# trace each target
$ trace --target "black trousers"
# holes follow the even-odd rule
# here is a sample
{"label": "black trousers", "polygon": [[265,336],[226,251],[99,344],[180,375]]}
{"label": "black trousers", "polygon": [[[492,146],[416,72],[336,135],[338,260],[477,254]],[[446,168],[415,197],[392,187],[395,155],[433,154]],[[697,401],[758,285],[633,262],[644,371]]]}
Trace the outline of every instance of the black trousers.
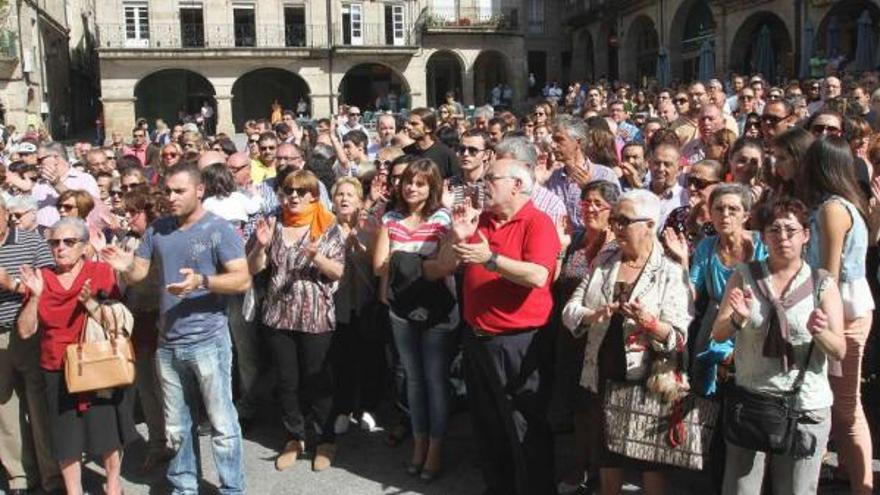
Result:
{"label": "black trousers", "polygon": [[284,425],[294,439],[305,440],[305,414],[312,413],[315,421],[322,431],[319,442],[324,443],[335,443],[332,412],[334,384],[329,359],[329,352],[334,332],[315,334],[295,331],[269,329],[267,341],[270,346],[274,362],[278,375],[278,386],[281,400]]}
{"label": "black trousers", "polygon": [[361,413],[367,411],[375,413],[379,403],[384,397],[387,369],[385,350],[387,329],[374,328],[374,320],[366,315],[352,315],[349,323],[338,323],[333,339],[333,363],[336,382],[335,415],[354,413],[357,417]]}
{"label": "black trousers", "polygon": [[553,350],[552,336],[543,330],[534,330],[503,336],[484,337],[475,335],[472,329],[466,327],[463,340],[468,401],[484,479],[491,493],[496,494],[536,495],[555,494],[553,435],[547,418],[550,384],[546,355]]}

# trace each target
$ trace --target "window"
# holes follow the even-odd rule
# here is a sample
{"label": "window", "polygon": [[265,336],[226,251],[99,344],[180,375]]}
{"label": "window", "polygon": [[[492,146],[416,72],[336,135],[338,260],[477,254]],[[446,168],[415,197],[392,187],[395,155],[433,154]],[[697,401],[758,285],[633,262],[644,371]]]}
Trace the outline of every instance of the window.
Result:
{"label": "window", "polygon": [[125,27],[125,44],[129,47],[145,47],[149,45],[149,31],[148,6],[146,1],[133,1],[123,3]]}
{"label": "window", "polygon": [[305,7],[284,7],[285,38],[285,46],[292,47],[299,47],[306,46]]}
{"label": "window", "polygon": [[404,27],[404,5],[385,5],[385,44],[390,45],[401,46],[405,44]]}
{"label": "window", "polygon": [[544,33],[544,0],[529,0],[529,33]]}
{"label": "window", "polygon": [[351,4],[344,4],[342,7],[342,13],[343,45],[363,45],[363,29],[362,16],[363,8],[362,4],[356,3]]}
{"label": "window", "polygon": [[255,22],[255,9],[253,4],[238,4],[233,6],[234,31],[235,47],[252,47],[256,46]]}
{"label": "window", "polygon": [[185,48],[197,48],[205,46],[203,11],[200,6],[195,8],[180,8],[181,37],[181,46]]}

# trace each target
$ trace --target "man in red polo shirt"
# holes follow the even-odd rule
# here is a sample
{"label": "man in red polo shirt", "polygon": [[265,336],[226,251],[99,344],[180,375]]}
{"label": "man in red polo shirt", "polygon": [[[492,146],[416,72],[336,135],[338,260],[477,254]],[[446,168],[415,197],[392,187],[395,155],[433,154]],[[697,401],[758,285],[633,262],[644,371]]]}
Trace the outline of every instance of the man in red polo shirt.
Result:
{"label": "man in red polo shirt", "polygon": [[544,354],[551,343],[540,329],[549,321],[553,303],[550,288],[561,247],[556,229],[550,218],[535,207],[529,198],[535,182],[530,166],[521,161],[502,159],[491,164],[484,177],[486,192],[486,209],[481,213],[470,208],[456,212],[452,235],[441,251],[440,258],[447,270],[459,263],[465,264],[462,295],[464,317],[469,327],[464,339],[468,397],[485,480],[490,494],[541,495],[555,493],[553,478],[553,435],[546,418],[549,382],[545,374]]}

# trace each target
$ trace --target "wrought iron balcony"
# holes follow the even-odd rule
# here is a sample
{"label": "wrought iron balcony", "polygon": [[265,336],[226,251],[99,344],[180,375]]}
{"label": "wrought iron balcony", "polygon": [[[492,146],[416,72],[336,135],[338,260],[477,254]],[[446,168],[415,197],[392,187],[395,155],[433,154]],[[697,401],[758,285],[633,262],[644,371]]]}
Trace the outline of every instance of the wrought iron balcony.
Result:
{"label": "wrought iron balcony", "polygon": [[333,24],[334,47],[388,47],[392,46],[413,47],[418,43],[413,29],[408,24],[404,24],[402,29],[395,30],[387,23],[360,23],[353,26],[349,22]]}
{"label": "wrought iron balcony", "polygon": [[519,28],[518,9],[509,9],[473,7],[454,7],[450,8],[434,7],[429,7],[426,12],[425,27],[427,31],[445,31],[449,30],[466,31],[517,31]]}

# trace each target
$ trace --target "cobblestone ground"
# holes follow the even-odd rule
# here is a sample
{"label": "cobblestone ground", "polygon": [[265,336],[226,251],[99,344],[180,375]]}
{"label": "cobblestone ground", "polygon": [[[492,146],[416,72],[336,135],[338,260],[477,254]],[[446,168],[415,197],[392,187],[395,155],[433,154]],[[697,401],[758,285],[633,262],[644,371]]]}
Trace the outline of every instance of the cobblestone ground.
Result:
{"label": "cobblestone ground", "polygon": [[[476,455],[470,439],[470,426],[466,414],[457,414],[452,418],[445,459],[445,472],[430,485],[409,476],[403,471],[411,446],[406,443],[393,449],[384,445],[382,432],[369,433],[358,430],[354,425],[348,433],[338,438],[339,452],[334,468],[321,473],[312,473],[308,456],[287,472],[276,472],[272,461],[283,443],[283,432],[269,416],[246,437],[244,451],[248,494],[296,495],[402,495],[407,494],[446,495],[480,495],[484,489],[480,475],[475,466]],[[144,458],[145,444],[141,441],[128,447],[124,461],[125,495],[166,494],[169,490],[160,472],[146,475],[137,471]],[[707,480],[699,474],[674,470],[671,474],[669,493],[673,495],[710,495],[712,490]],[[201,437],[203,483],[199,493],[217,494],[217,478],[210,452],[209,437]],[[557,457],[560,461],[559,470],[564,470],[571,462],[573,445],[572,434],[557,435]],[[87,493],[101,495],[99,467],[90,463],[84,474]],[[848,493],[843,485],[823,485],[820,494],[827,495]],[[636,477],[625,488],[625,493],[640,493]],[[880,471],[880,463],[875,461],[875,473]],[[579,495],[588,494],[588,490],[582,490]]]}

